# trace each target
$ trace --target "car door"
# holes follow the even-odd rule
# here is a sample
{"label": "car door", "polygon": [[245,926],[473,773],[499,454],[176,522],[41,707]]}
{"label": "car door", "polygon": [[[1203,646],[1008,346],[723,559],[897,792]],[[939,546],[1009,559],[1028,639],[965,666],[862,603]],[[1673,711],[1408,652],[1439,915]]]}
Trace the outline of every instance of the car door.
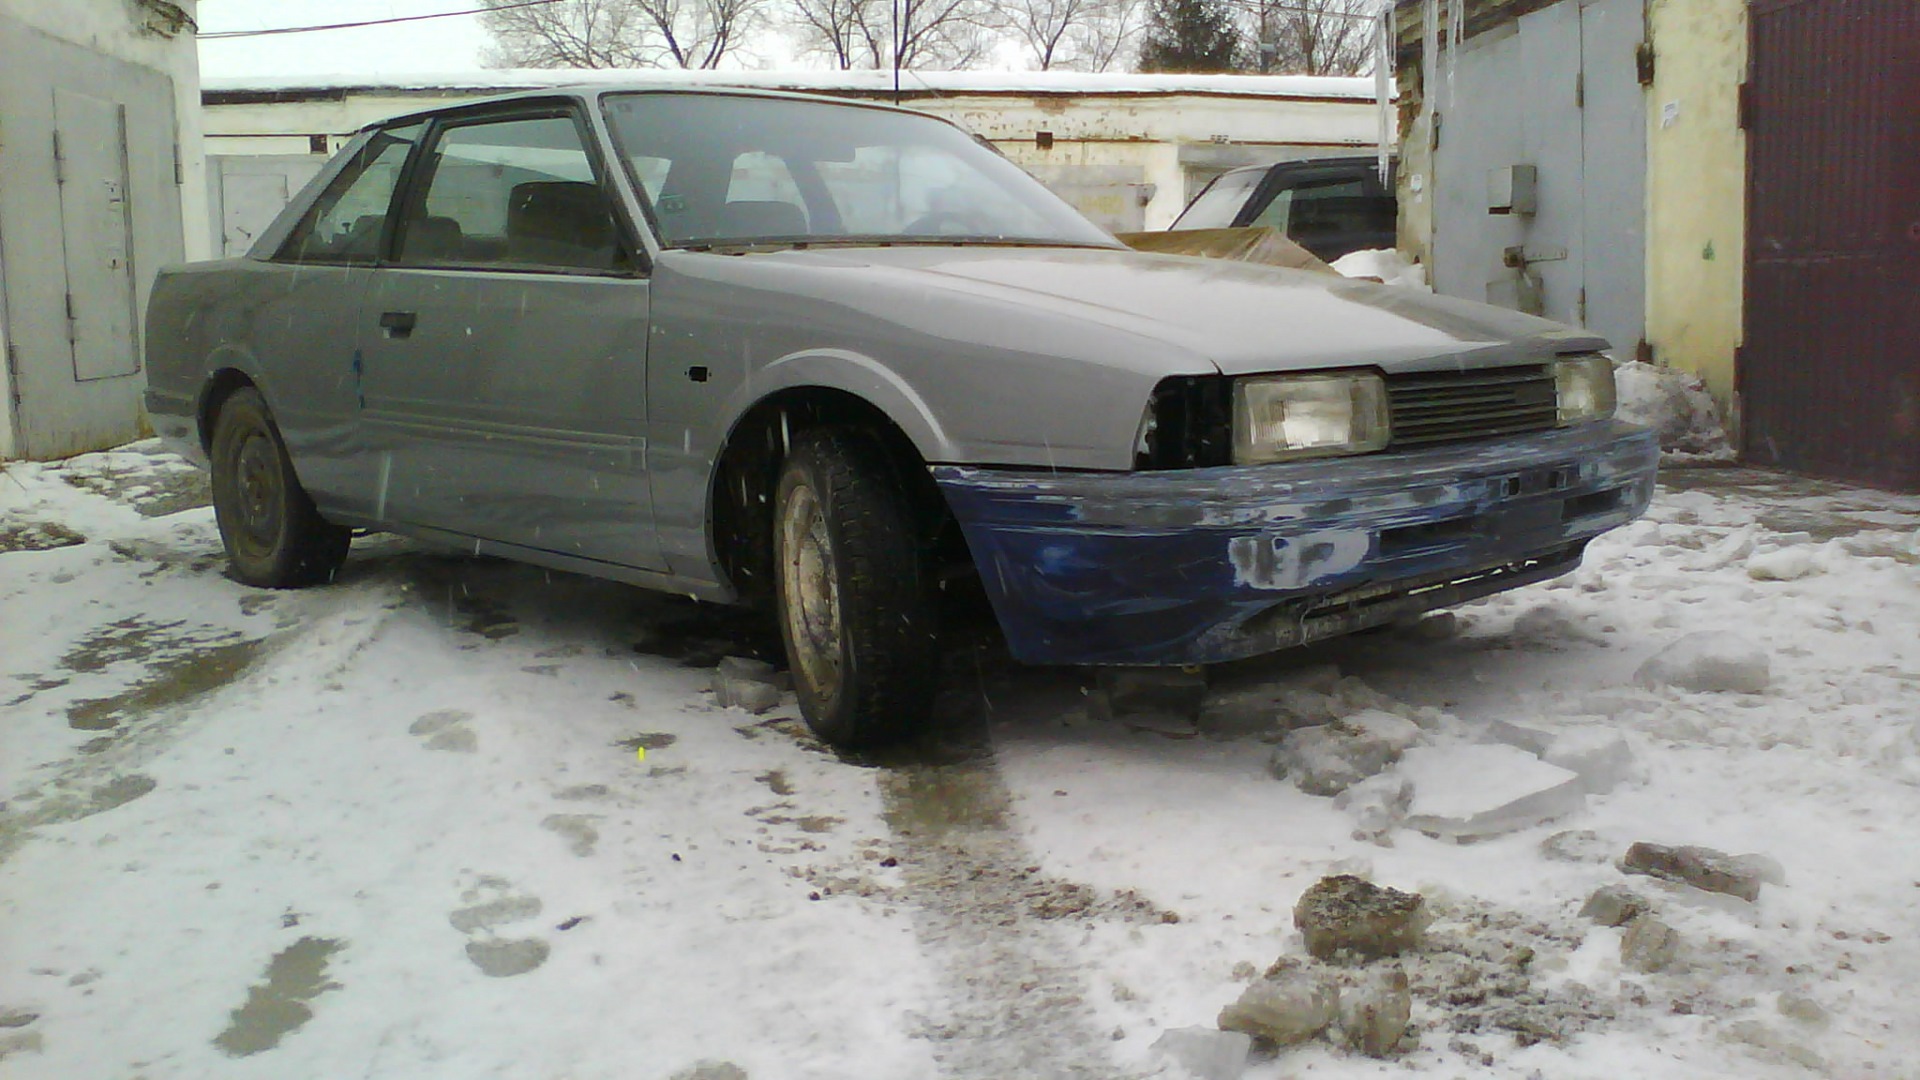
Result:
{"label": "car door", "polygon": [[362,422],[383,448],[382,519],[645,570],[662,568],[646,476],[646,347],[650,297],[632,234],[608,188],[609,178],[583,119],[570,103],[516,103],[517,108],[457,114],[436,121],[403,196],[391,257],[376,271],[361,317],[364,362]]}
{"label": "car door", "polygon": [[245,312],[247,327],[233,339],[245,343],[255,367],[253,374],[267,396],[304,488],[325,510],[363,518],[372,504],[377,469],[356,438],[357,394],[352,375],[357,365],[355,331],[386,229],[389,209],[405,164],[426,126],[418,122],[370,131],[347,149],[284,239],[273,247]]}

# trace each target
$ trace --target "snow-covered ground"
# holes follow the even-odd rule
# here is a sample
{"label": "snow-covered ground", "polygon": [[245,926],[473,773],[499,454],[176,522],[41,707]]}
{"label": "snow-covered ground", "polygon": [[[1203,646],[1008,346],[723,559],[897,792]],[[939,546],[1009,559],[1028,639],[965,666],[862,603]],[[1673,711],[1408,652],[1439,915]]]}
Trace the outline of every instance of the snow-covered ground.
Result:
{"label": "snow-covered ground", "polygon": [[[1316,1042],[1253,1061],[1245,1076],[1890,1077],[1917,1075],[1920,1013],[1907,988],[1920,957],[1920,691],[1920,500],[1721,469],[1670,472],[1649,518],[1596,542],[1578,573],[1411,626],[1218,670],[1201,738],[1173,739],[1094,719],[1080,673],[1015,669],[985,640],[955,644],[945,736],[879,761],[842,760],[806,738],[791,701],[761,717],[713,705],[706,663],[765,643],[726,612],[559,574],[435,554],[392,538],[361,540],[338,584],[295,594],[246,589],[225,579],[210,511],[195,508],[185,466],[144,447],[52,465],[7,464],[0,491],[0,1071],[10,1077],[670,1077],[705,1077],[881,1079],[1155,1076],[1154,1042],[1166,1029],[1207,1024],[1273,961],[1303,951],[1291,909],[1310,883],[1339,870],[1424,894],[1437,916],[1424,951],[1398,961],[1414,979],[1416,1048],[1382,1062]],[[1587,795],[1565,796],[1557,819],[1465,845],[1392,826],[1371,840],[1351,812],[1272,776],[1267,765],[1284,728],[1369,711],[1412,719],[1423,747],[1388,776],[1417,775],[1414,811],[1468,805],[1547,767],[1510,743],[1622,748]],[[1622,874],[1612,863],[1633,841],[1700,845],[1777,860],[1782,875],[1751,903]],[[1621,965],[1621,934],[1577,915],[1597,886],[1630,884],[1679,935],[1677,959],[1652,974]],[[1727,653],[1733,683],[1766,675],[1763,691],[1688,691],[1634,679],[1648,659]]]}

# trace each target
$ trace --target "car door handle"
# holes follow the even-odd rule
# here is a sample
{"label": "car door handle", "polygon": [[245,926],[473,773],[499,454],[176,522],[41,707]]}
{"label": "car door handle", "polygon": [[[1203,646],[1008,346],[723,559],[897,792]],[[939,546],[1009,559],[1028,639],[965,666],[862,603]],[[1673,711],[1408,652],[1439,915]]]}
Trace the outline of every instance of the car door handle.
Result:
{"label": "car door handle", "polygon": [[409,311],[387,311],[380,316],[379,324],[388,338],[404,338],[410,335],[417,323],[417,313]]}

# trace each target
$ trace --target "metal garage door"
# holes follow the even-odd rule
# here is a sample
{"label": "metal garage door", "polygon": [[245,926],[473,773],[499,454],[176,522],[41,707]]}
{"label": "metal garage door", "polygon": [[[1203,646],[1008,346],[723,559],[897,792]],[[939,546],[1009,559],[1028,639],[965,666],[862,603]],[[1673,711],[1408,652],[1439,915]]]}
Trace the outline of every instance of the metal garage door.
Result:
{"label": "metal garage door", "polygon": [[[1633,356],[1644,334],[1646,111],[1637,52],[1645,38],[1641,0],[1567,0],[1540,8],[1467,39],[1452,77],[1433,88],[1442,121],[1433,161],[1434,192],[1433,281],[1438,292],[1513,307],[1598,331],[1623,355]],[[1512,166],[1532,167],[1538,178],[1537,208],[1531,213],[1490,213],[1489,172]]]}
{"label": "metal garage door", "polygon": [[74,378],[78,381],[129,375],[139,370],[138,316],[136,311],[126,108],[122,104],[56,86],[53,92],[55,161],[66,280],[66,305]]}
{"label": "metal garage door", "polygon": [[1920,5],[1913,0],[1754,0],[1750,7],[1751,69],[1743,111],[1749,134],[1749,224],[1744,346],[1738,367],[1744,456],[1756,463],[1883,486],[1920,490]]}

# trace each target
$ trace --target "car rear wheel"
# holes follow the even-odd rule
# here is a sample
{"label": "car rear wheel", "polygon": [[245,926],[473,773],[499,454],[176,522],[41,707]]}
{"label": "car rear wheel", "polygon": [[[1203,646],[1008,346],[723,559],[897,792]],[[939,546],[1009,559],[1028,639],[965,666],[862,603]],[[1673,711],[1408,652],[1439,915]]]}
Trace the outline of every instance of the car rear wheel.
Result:
{"label": "car rear wheel", "polygon": [[922,725],[932,710],[937,669],[937,630],[927,557],[908,495],[878,443],[853,429],[823,429],[798,436],[782,468],[776,490],[773,532],[777,611],[797,696],[808,724],[822,739],[840,746],[868,746],[894,740]]}
{"label": "car rear wheel", "polygon": [[224,400],[219,407],[211,448],[211,486],[216,518],[234,577],[246,584],[271,588],[301,587],[331,580],[345,559],[351,538],[350,530],[323,520],[296,476],[282,438],[259,391],[243,386]]}

